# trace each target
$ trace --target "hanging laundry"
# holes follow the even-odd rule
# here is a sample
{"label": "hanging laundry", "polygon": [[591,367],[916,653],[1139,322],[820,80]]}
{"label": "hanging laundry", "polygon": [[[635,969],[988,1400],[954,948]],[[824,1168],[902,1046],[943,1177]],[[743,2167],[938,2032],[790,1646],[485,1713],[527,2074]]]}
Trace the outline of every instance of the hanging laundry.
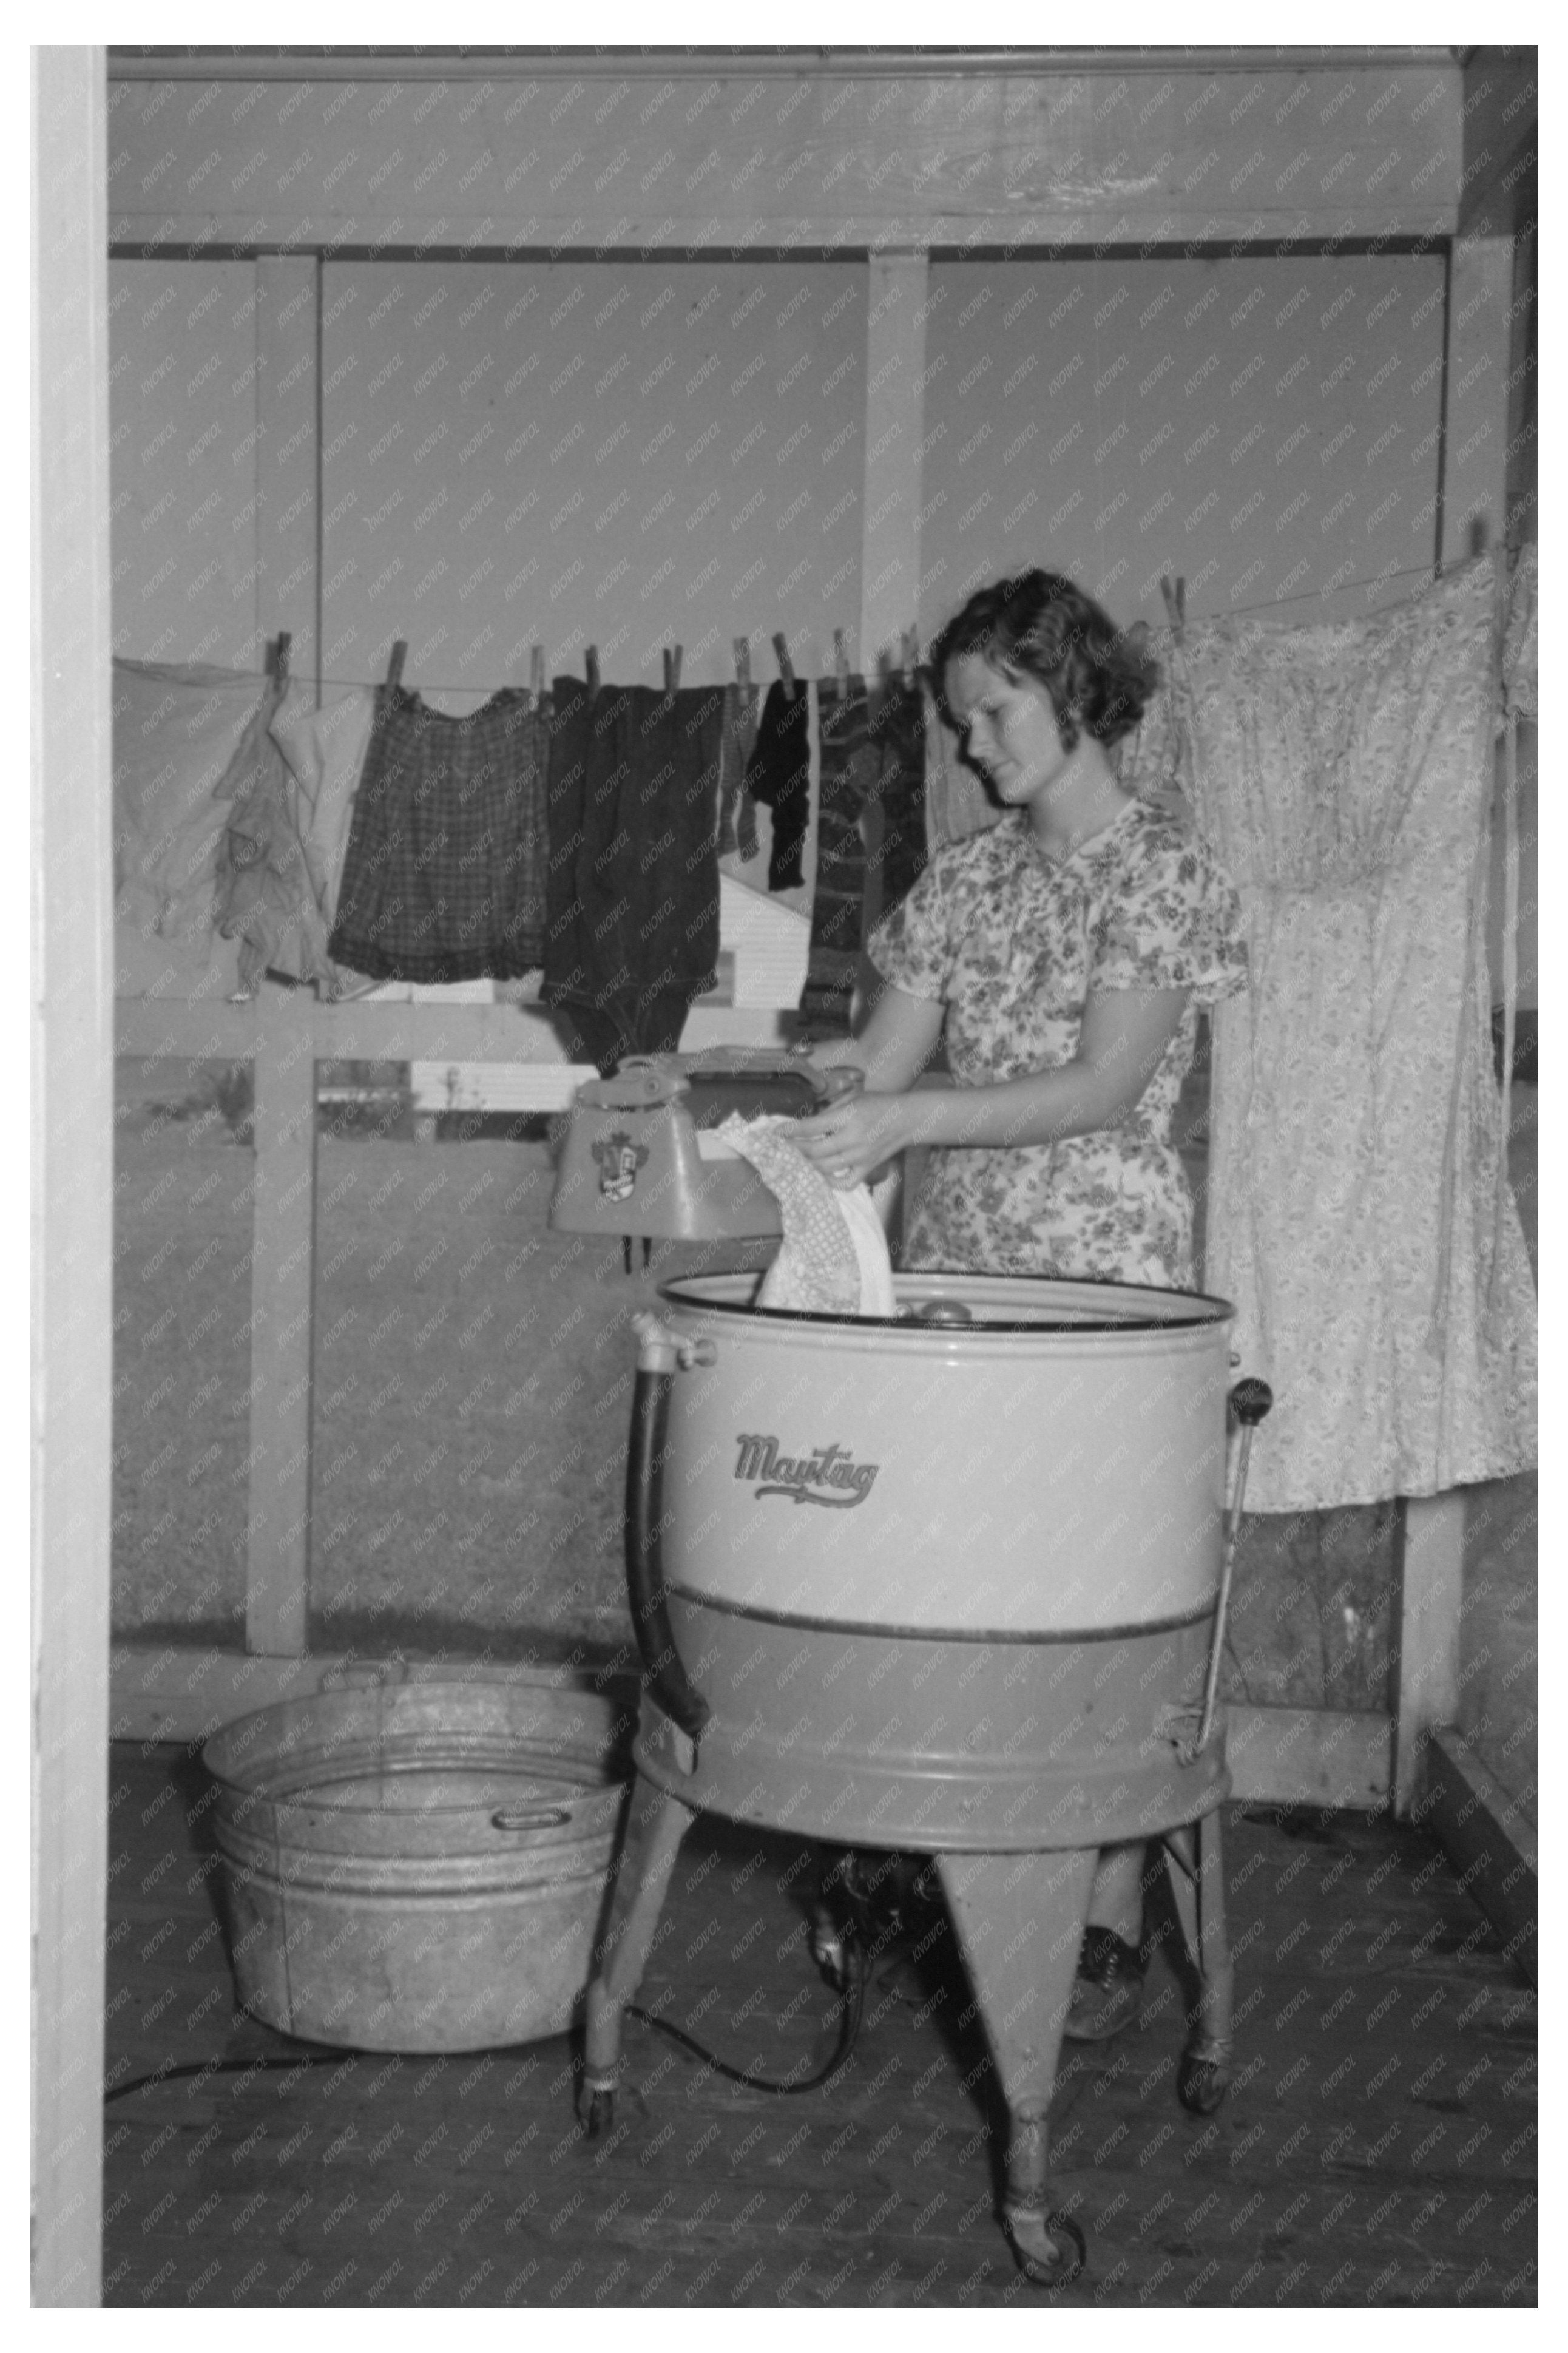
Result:
{"label": "hanging laundry", "polygon": [[117,659],[112,664],[112,797],[115,994],[123,997],[223,997],[238,987],[238,947],[219,938],[213,919],[216,859],[227,809],[213,797],[258,704],[257,678],[205,665],[177,666]]}
{"label": "hanging laundry", "polygon": [[1163,644],[1176,709],[1146,718],[1122,774],[1138,789],[1158,784],[1173,717],[1189,731],[1193,799],[1204,834],[1237,883],[1247,931],[1251,987],[1215,1009],[1206,1287],[1236,1302],[1240,1360],[1271,1382],[1277,1404],[1254,1449],[1247,1503],[1261,1512],[1326,1508],[1438,1491],[1527,1469],[1536,1459],[1537,1315],[1524,1237],[1508,1185],[1500,1101],[1492,1069],[1485,918],[1498,663],[1492,563],[1485,557],[1452,572],[1417,598],[1358,620],[1279,630],[1237,621],[1187,626],[1184,645]]}
{"label": "hanging laundry", "polygon": [[755,1303],[760,1307],[844,1316],[891,1317],[897,1310],[886,1232],[868,1188],[863,1185],[838,1190],[805,1158],[790,1134],[794,1120],[769,1114],[749,1120],[731,1114],[713,1131],[717,1137],[742,1155],[755,1169],[778,1203],[784,1240],[759,1288]]}
{"label": "hanging laundry", "polygon": [[715,818],[724,705],[718,690],[685,690],[670,695],[642,688],[603,690],[592,702],[580,681],[557,678],[549,757],[549,903],[542,995],[572,1031],[574,1055],[609,1073],[626,1054],[677,1050],[692,1000],[714,984],[719,941],[719,884]]}
{"label": "hanging laundry", "polygon": [[808,701],[798,681],[792,695],[781,681],[769,687],[744,782],[754,802],[770,808],[773,823],[768,880],[770,891],[778,892],[800,886],[804,879],[802,862],[810,811]]}
{"label": "hanging laundry", "polygon": [[334,997],[340,986],[328,951],[327,928],[311,880],[293,807],[292,779],[280,750],[268,733],[284,691],[277,684],[268,691],[250,720],[214,797],[229,807],[215,864],[214,920],[221,937],[240,942],[238,977],[241,994],[254,995],[267,971],[320,985]]}
{"label": "hanging laundry", "polygon": [[1526,542],[1519,549],[1507,588],[1508,617],[1505,628],[1502,662],[1504,709],[1531,718],[1539,716],[1538,649],[1538,547],[1534,542]]}
{"label": "hanging laundry", "polygon": [[372,977],[443,984],[480,977],[517,979],[542,963],[547,848],[543,725],[537,702],[520,691],[503,690],[466,718],[437,713],[400,686],[381,691],[364,768],[354,800],[331,947],[333,959]]}
{"label": "hanging laundry", "polygon": [[814,1022],[847,1029],[863,943],[871,926],[902,900],[925,864],[923,803],[925,759],[921,704],[918,691],[889,681],[870,699],[861,681],[853,680],[842,698],[825,681],[819,689],[821,766],[810,966],[801,1008]]}
{"label": "hanging laundry", "polygon": [[719,856],[738,854],[742,860],[753,860],[760,852],[754,801],[747,781],[747,772],[757,735],[758,697],[756,687],[733,684],[725,687],[719,791]]}
{"label": "hanging laundry", "polygon": [[980,775],[959,757],[956,739],[942,721],[931,685],[921,682],[924,757],[924,818],[928,857],[938,849],[994,825],[1004,813],[1002,807],[991,797]]}
{"label": "hanging laundry", "polygon": [[867,708],[866,741],[861,756],[865,776],[864,807],[868,823],[864,925],[867,933],[905,897],[923,870],[927,859],[924,811],[925,763],[922,698],[919,688],[896,677],[884,680]]}
{"label": "hanging laundry", "polygon": [[[668,691],[658,700],[670,706],[676,740],[681,747],[680,765],[683,774],[695,766],[697,780],[708,788],[711,804],[708,829],[718,855],[719,838],[722,831],[722,798],[726,776],[725,747],[732,726],[743,732],[746,719],[733,687],[715,686]],[[743,759],[732,767],[738,781],[743,776]],[[752,809],[753,852],[756,849]]]}
{"label": "hanging laundry", "polygon": [[375,710],[375,691],[368,688],[353,690],[318,710],[301,693],[289,696],[271,723],[270,732],[289,764],[309,814],[302,831],[306,857],[318,900],[329,926],[334,920],[352,820],[354,796],[363,772]]}

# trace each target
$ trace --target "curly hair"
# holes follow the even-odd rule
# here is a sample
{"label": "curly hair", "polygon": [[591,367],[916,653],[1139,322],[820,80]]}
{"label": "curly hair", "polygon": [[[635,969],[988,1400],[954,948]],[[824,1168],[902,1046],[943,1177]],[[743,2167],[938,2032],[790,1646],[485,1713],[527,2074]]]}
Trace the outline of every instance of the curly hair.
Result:
{"label": "curly hair", "polygon": [[955,659],[976,654],[1003,671],[1027,675],[1046,688],[1054,707],[1065,750],[1073,750],[1082,732],[1108,745],[1134,730],[1158,682],[1158,665],[1131,632],[1121,629],[1099,604],[1066,576],[1037,569],[1001,580],[975,593],[937,636],[929,658],[939,707],[951,722],[945,686],[946,667]]}

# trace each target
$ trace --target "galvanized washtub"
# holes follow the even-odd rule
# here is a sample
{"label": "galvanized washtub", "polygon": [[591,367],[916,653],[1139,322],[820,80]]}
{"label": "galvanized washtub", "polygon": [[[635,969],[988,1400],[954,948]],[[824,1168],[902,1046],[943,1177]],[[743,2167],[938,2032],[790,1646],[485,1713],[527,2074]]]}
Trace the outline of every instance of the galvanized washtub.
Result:
{"label": "galvanized washtub", "polygon": [[626,1723],[609,1701],[581,1693],[488,1680],[390,1682],[378,1671],[352,1671],[341,1684],[232,1721],[205,1745],[204,1760],[216,1785],[212,1815],[224,1873],[233,1964],[240,2002],[272,2027],[305,2039],[373,2051],[461,2052],[521,2042],[562,2031],[572,2023],[586,1982],[624,1798]]}

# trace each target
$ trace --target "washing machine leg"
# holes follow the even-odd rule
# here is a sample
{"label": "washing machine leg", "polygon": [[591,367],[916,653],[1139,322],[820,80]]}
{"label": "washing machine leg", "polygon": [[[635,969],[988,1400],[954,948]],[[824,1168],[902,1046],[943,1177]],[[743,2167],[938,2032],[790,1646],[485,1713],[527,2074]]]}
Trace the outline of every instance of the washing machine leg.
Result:
{"label": "washing machine leg", "polygon": [[938,1867],[1006,2104],[1009,2130],[1002,2221],[1016,2259],[1032,2284],[1064,2285],[1082,2270],[1086,2252],[1083,2235],[1070,2218],[1049,2208],[1047,2116],[1054,2087],[1061,2039],[1098,1859],[1096,1850],[1028,1854],[941,1855]]}
{"label": "washing machine leg", "polygon": [[1165,1842],[1173,1895],[1199,1983],[1197,1998],[1189,2015],[1189,2031],[1178,2073],[1178,2093],[1184,2105],[1195,2115],[1211,2115],[1221,2105],[1228,2089],[1233,2054],[1232,2026],[1235,1968],[1229,1955],[1225,1919],[1223,1853],[1219,1811],[1215,1810],[1193,1824],[1167,1836]]}
{"label": "washing machine leg", "polygon": [[624,1842],[617,1860],[616,1891],[598,1971],[587,1990],[584,2066],[580,2094],[580,2112],[591,2137],[613,2126],[625,2010],[640,1984],[682,1839],[693,1818],[693,1810],[638,1774],[636,1779]]}

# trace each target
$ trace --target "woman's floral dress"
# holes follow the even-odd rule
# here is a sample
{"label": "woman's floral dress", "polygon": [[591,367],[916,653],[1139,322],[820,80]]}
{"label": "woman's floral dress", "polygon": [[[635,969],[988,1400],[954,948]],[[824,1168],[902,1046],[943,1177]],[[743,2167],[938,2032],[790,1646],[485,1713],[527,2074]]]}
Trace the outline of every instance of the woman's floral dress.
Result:
{"label": "woman's floral dress", "polygon": [[870,939],[869,956],[883,977],[906,994],[944,1003],[947,1066],[959,1087],[1015,1080],[1066,1064],[1074,1056],[1088,997],[1110,990],[1190,989],[1182,1020],[1135,1108],[1117,1126],[1042,1146],[933,1149],[905,1240],[906,1267],[1103,1279],[1182,1289],[1194,1286],[1191,1198],[1171,1130],[1177,1100],[1193,1056],[1198,1008],[1245,985],[1246,955],[1236,894],[1184,815],[1135,800],[1062,862],[1048,863],[1036,849],[1026,812],[1011,812],[991,829],[944,848]]}

